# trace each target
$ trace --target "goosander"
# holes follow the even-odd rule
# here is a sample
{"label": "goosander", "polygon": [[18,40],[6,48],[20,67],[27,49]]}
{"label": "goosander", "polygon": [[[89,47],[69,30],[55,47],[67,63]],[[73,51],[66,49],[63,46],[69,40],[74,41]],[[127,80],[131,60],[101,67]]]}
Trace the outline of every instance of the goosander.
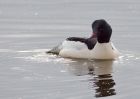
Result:
{"label": "goosander", "polygon": [[112,34],[112,29],[110,25],[103,19],[99,19],[101,20],[95,20],[92,24],[92,28],[93,32],[91,37],[87,38],[74,37],[70,37],[65,40],[59,45],[56,47],[55,47],[49,51],[46,52],[48,53],[56,54],[62,57],[71,58],[91,59],[115,59],[119,56],[119,52],[115,47],[111,41],[110,39]]}

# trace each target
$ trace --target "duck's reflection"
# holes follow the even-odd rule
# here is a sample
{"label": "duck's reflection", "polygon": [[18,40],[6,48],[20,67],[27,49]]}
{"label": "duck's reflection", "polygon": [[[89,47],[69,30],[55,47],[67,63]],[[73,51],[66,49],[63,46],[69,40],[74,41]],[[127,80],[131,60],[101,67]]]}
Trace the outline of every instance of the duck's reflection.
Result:
{"label": "duck's reflection", "polygon": [[112,69],[113,61],[109,60],[111,61],[94,61],[78,60],[73,61],[75,62],[70,63],[69,70],[72,73],[78,76],[87,75],[87,74],[92,76],[93,78],[89,80],[92,84],[94,89],[95,89],[95,97],[102,97],[114,95],[116,94],[114,87],[115,83],[111,74],[112,74]]}

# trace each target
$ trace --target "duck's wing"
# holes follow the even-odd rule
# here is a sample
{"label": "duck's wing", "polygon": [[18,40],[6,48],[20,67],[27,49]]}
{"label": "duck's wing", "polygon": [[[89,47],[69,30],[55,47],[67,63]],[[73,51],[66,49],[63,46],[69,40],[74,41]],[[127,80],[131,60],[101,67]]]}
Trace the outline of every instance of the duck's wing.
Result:
{"label": "duck's wing", "polygon": [[74,37],[70,37],[65,40],[70,41],[78,41],[84,43],[86,40],[86,38]]}
{"label": "duck's wing", "polygon": [[[74,37],[70,37],[65,40],[67,41],[72,41],[84,43],[88,48],[90,50],[92,50],[94,47],[97,41],[95,38],[91,39],[92,38],[84,38]],[[57,46],[46,52],[47,53],[49,53],[59,55],[59,53],[63,47],[62,44],[63,43],[60,44]]]}
{"label": "duck's wing", "polygon": [[[54,54],[59,55],[60,50],[61,52],[62,47],[62,43],[57,46],[46,52],[46,53],[50,54]],[[86,39],[84,38],[74,37],[70,37],[65,40],[67,41],[78,41],[84,43]]]}
{"label": "duck's wing", "polygon": [[82,43],[85,43],[87,46],[89,50],[93,49],[97,41],[97,39],[95,38],[84,38],[74,37],[70,37],[66,39],[69,41],[78,41]]}

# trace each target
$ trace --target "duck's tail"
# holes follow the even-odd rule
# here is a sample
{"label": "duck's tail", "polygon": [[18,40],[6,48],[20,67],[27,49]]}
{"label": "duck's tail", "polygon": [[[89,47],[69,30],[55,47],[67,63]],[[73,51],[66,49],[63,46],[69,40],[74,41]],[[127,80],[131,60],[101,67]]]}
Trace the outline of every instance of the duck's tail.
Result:
{"label": "duck's tail", "polygon": [[59,55],[60,50],[62,49],[62,45],[61,44],[57,46],[46,52],[48,54],[52,54]]}

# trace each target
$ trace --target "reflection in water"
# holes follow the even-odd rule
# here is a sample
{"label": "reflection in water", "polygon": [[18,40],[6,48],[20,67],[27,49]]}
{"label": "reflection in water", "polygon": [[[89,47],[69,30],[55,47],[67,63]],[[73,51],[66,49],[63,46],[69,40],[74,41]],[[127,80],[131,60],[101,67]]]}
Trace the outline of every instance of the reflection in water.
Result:
{"label": "reflection in water", "polygon": [[93,76],[93,78],[89,80],[95,90],[95,97],[102,97],[114,95],[116,94],[115,89],[113,88],[115,84],[115,83],[111,74],[112,73],[112,69],[113,61],[93,61],[79,60],[75,60],[75,61],[69,64],[70,65],[69,67],[69,71],[74,74],[78,76],[87,75],[87,74],[91,76],[92,78]]}
{"label": "reflection in water", "polygon": [[98,75],[98,77],[96,77],[93,85],[95,85],[96,95],[94,96],[99,97],[101,97],[115,95],[116,93],[115,94],[115,89],[113,89],[113,88],[115,84],[114,80],[112,78],[111,74],[107,74],[103,75]]}

